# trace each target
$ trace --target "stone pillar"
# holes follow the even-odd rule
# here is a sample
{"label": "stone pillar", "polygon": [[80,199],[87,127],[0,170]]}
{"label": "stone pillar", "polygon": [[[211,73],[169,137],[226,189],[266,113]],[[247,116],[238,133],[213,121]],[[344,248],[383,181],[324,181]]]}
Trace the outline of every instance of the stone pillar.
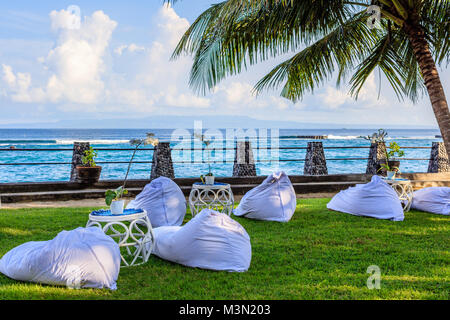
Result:
{"label": "stone pillar", "polygon": [[256,176],[256,167],[254,161],[253,152],[251,146],[251,141],[237,141],[236,144],[236,149],[233,170],[233,177],[252,176]]}
{"label": "stone pillar", "polygon": [[325,155],[322,142],[308,142],[305,160],[304,169],[304,175],[327,175],[328,173]]}
{"label": "stone pillar", "polygon": [[73,150],[72,163],[71,168],[70,181],[76,181],[77,179],[77,175],[76,166],[81,165],[82,165],[82,158],[84,155],[85,151],[90,149],[90,143],[88,142],[74,142]]}
{"label": "stone pillar", "polygon": [[386,162],[386,146],[384,142],[378,142],[376,143],[372,143],[370,147],[369,156],[368,162],[367,163],[366,174],[370,174],[375,175],[381,173],[377,171],[381,168],[380,164]]}
{"label": "stone pillar", "polygon": [[434,142],[432,143],[431,154],[428,169],[428,173],[450,172],[450,166],[447,152],[445,146],[443,142]]}
{"label": "stone pillar", "polygon": [[151,171],[151,175],[150,179],[154,179],[163,176],[172,179],[175,177],[171,153],[170,144],[169,142],[160,142],[155,148],[153,155],[152,167]]}

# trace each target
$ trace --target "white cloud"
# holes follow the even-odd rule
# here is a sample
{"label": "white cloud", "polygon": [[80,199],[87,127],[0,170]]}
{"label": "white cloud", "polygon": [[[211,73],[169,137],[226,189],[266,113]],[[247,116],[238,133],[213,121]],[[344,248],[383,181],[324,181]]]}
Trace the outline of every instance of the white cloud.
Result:
{"label": "white cloud", "polygon": [[164,40],[168,45],[172,49],[174,49],[184,32],[188,29],[190,25],[187,19],[180,17],[170,5],[164,5],[160,10],[158,14],[158,19],[156,23],[160,34],[160,38]]}
{"label": "white cloud", "polygon": [[13,93],[11,96],[13,101],[24,102],[39,102],[46,101],[54,103],[65,102],[71,102],[89,104],[98,103],[102,96],[104,88],[102,78],[105,68],[103,59],[113,31],[118,24],[101,11],[96,11],[81,24],[79,29],[72,29],[73,15],[65,10],[58,11],[51,11],[50,16],[53,30],[57,33],[58,38],[56,46],[49,52],[46,58],[38,58],[39,62],[44,64],[51,72],[45,88],[33,88],[31,84],[31,75],[27,73],[20,73],[14,74],[10,66],[3,65],[3,79]]}
{"label": "white cloud", "polygon": [[352,102],[353,100],[348,94],[347,92],[330,86],[329,85],[326,89],[325,93],[319,94],[319,98],[320,96],[327,107],[331,109],[335,109],[346,103]]}
{"label": "white cloud", "polygon": [[253,88],[249,83],[237,82],[231,82],[231,84],[219,86],[218,92],[223,92],[225,99],[226,103],[231,104],[229,105],[235,106],[239,103],[248,103],[252,102],[253,98],[251,92]]}
{"label": "white cloud", "polygon": [[114,50],[115,53],[120,56],[121,54],[122,56],[123,51],[127,49],[129,47],[126,45],[122,45],[118,47]]}
{"label": "white cloud", "polygon": [[54,73],[48,81],[46,90],[49,100],[53,102],[68,101],[82,103],[97,103],[101,99],[104,88],[104,84],[102,78],[105,68],[103,59],[113,31],[116,27],[117,23],[109,18],[106,14],[101,11],[94,12],[91,17],[87,17],[78,29],[66,28],[73,16],[64,10],[57,12],[53,10],[50,14],[52,22],[52,27],[59,32],[58,44],[48,55],[46,61],[48,66]]}
{"label": "white cloud", "polygon": [[210,107],[210,100],[208,99],[191,94],[186,94],[182,93],[180,94],[168,95],[165,97],[165,101],[169,106],[180,107],[206,108]]}
{"label": "white cloud", "polygon": [[334,87],[328,86],[325,88],[325,92],[318,94],[318,96],[322,101],[324,103],[324,107],[330,109],[337,109],[341,107],[355,107],[362,108],[383,107],[387,107],[387,102],[384,98],[378,97],[378,91],[375,79],[374,73],[369,75],[369,76],[361,89],[359,93],[358,100],[356,100],[348,93],[348,88],[340,89]]}
{"label": "white cloud", "polygon": [[269,97],[270,105],[277,108],[278,109],[283,110],[288,109],[290,105],[292,105],[296,108],[299,109],[303,106],[299,103],[295,104],[293,104],[286,99],[278,96],[271,96]]}
{"label": "white cloud", "polygon": [[[202,108],[209,108],[211,99],[194,95],[187,85],[190,66],[192,62],[190,58],[184,57],[171,62],[170,58],[180,38],[189,26],[189,22],[185,19],[178,16],[172,7],[165,5],[158,11],[154,24],[157,29],[157,36],[148,47],[139,46],[133,43],[120,46],[114,50],[119,57],[126,52],[142,52],[146,54],[138,56],[139,69],[134,72],[130,70],[121,78],[115,78],[115,90],[111,90],[108,101],[112,102],[120,100],[123,104],[139,101],[141,110],[149,110],[149,107]],[[139,111],[136,104],[134,110]],[[140,99],[134,99],[137,95]]]}
{"label": "white cloud", "polygon": [[2,64],[3,72],[3,79],[6,84],[10,87],[15,87],[16,85],[16,77],[12,70],[12,67],[7,65]]}
{"label": "white cloud", "polygon": [[81,17],[73,12],[72,12],[65,10],[57,11],[55,10],[50,13],[51,23],[51,29],[56,32],[63,30],[79,29],[81,25]]}
{"label": "white cloud", "polygon": [[241,111],[247,109],[264,109],[285,110],[291,107],[298,109],[300,109],[304,106],[301,102],[295,104],[288,100],[274,93],[264,93],[257,95],[253,92],[254,86],[248,82],[233,80],[227,80],[217,86],[212,97],[213,104],[222,108],[223,109],[231,109],[235,111],[239,110]]}
{"label": "white cloud", "polygon": [[38,88],[30,88],[31,82],[31,75],[28,73],[20,73],[14,74],[12,67],[8,65],[3,64],[2,67],[3,75],[2,80],[6,85],[8,90],[4,90],[3,96],[10,96],[11,100],[15,102],[27,103],[32,102],[38,102],[43,101],[45,95],[42,89]]}
{"label": "white cloud", "polygon": [[122,45],[118,47],[114,50],[115,53],[120,56],[126,51],[132,53],[144,51],[147,49],[145,47],[136,45],[136,44],[133,43],[129,45]]}
{"label": "white cloud", "polygon": [[[56,44],[45,57],[36,57],[43,70],[47,70],[48,78],[44,81],[46,85],[41,88],[33,88],[30,73],[13,73],[11,66],[3,66],[3,81],[8,84],[9,91],[15,94],[11,96],[15,101],[30,102],[43,101],[57,105],[60,110],[73,111],[79,108],[93,112],[115,109],[119,106],[124,106],[129,111],[141,112],[166,111],[170,108],[192,108],[207,109],[212,107],[222,111],[231,111],[260,108],[287,109],[294,104],[283,98],[267,94],[257,97],[252,93],[253,85],[244,80],[229,79],[221,83],[212,94],[205,97],[195,95],[188,86],[190,68],[193,60],[189,57],[181,57],[175,61],[169,60],[180,38],[189,27],[189,21],[179,16],[171,6],[165,5],[158,10],[153,23],[157,30],[157,35],[150,44],[144,46],[133,43],[123,44],[111,50],[116,54],[109,58],[108,53],[110,42],[117,24],[102,11],[97,11],[83,20],[77,21],[77,16],[65,10],[50,12],[51,26],[57,37]],[[124,54],[142,53],[134,56],[131,62]],[[78,22],[80,28],[73,28]],[[114,71],[121,68],[122,72]],[[84,105],[92,106],[87,109]]]}

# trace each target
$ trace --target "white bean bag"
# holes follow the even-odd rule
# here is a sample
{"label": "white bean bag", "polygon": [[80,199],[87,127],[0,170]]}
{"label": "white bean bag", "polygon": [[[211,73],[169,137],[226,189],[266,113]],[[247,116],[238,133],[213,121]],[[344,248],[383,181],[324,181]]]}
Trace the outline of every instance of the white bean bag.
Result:
{"label": "white bean bag", "polygon": [[160,177],[155,179],[145,186],[142,192],[136,196],[137,197],[127,205],[127,208],[143,209],[147,211],[149,219],[153,227],[166,226],[180,226],[182,223],[186,213],[186,200],[181,190],[177,184],[170,179],[165,177]]}
{"label": "white bean bag", "polygon": [[70,231],[61,231],[53,240],[45,241],[34,241],[25,243],[7,252],[0,260],[0,272],[13,279],[23,281],[53,285],[67,286],[73,288],[108,288],[112,290],[117,289],[116,282],[119,274],[121,257],[118,244],[98,227],[80,228]]}
{"label": "white bean bag", "polygon": [[296,207],[296,193],[287,175],[283,172],[278,172],[270,175],[258,186],[247,192],[241,200],[239,206],[232,212],[237,216],[243,216],[250,219],[265,220],[283,222],[288,222],[294,214]]}
{"label": "white bean bag", "polygon": [[396,221],[404,221],[404,213],[398,196],[391,186],[390,186],[378,176],[374,175],[369,183],[365,184],[359,184],[354,187],[351,187],[336,194],[327,205],[327,208],[331,210],[347,213],[358,216],[365,216],[380,219],[386,219]]}
{"label": "white bean bag", "polygon": [[249,269],[251,258],[251,245],[249,236],[244,228],[238,223],[225,214],[208,209],[203,209],[200,213],[182,227],[171,226],[154,228],[155,241],[152,253],[163,259],[191,267],[195,267],[205,269],[243,272]]}
{"label": "white bean bag", "polygon": [[450,214],[450,187],[429,187],[413,192],[413,199],[411,207],[413,209],[437,214],[448,215]]}

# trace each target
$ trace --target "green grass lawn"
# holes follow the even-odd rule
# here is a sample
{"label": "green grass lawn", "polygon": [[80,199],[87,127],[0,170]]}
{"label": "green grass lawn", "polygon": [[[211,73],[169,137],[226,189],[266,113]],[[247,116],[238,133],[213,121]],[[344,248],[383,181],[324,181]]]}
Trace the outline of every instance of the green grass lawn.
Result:
{"label": "green grass lawn", "polygon": [[[168,262],[151,255],[146,265],[120,269],[117,291],[85,289],[78,290],[19,282],[0,275],[0,299],[449,299],[450,287],[450,217],[414,211],[406,213],[404,222],[395,222],[358,217],[326,210],[327,199],[298,200],[297,211],[289,223],[266,222],[234,217],[249,233],[252,246],[252,259],[250,269],[244,273],[219,272],[190,268]],[[64,229],[69,230],[85,225],[91,208],[61,208],[57,209],[38,209],[0,210],[0,257],[16,246],[28,241],[48,240]],[[369,265],[378,265],[381,270],[381,290],[369,290],[365,284],[369,275],[366,271]]]}

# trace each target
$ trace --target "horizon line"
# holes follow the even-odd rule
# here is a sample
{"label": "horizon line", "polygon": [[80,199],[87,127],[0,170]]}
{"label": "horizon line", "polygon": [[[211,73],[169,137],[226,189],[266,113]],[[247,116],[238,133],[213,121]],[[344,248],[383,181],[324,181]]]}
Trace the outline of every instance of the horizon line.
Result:
{"label": "horizon line", "polygon": [[[293,130],[297,129],[300,130],[304,129],[305,130],[337,130],[341,129],[350,130],[373,130],[382,128],[385,129],[402,130],[400,129],[409,130],[436,130],[440,131],[438,127],[404,127],[406,128],[397,127],[397,128],[385,126],[377,126],[375,127],[359,127],[349,128],[345,127],[339,128],[328,128],[324,127],[310,128],[302,128],[298,127],[294,128],[286,127],[210,127],[212,128],[205,127],[202,129],[272,129]],[[146,130],[150,129],[165,130],[188,129],[193,129],[195,128],[184,127],[180,127],[176,128],[170,127],[165,128],[161,127],[155,128],[147,127],[149,128],[129,128],[99,127],[95,128],[69,127],[42,127],[36,128],[14,127],[1,127],[0,125],[0,130],[18,130],[16,129],[25,130],[47,130],[51,129],[56,130]]]}

